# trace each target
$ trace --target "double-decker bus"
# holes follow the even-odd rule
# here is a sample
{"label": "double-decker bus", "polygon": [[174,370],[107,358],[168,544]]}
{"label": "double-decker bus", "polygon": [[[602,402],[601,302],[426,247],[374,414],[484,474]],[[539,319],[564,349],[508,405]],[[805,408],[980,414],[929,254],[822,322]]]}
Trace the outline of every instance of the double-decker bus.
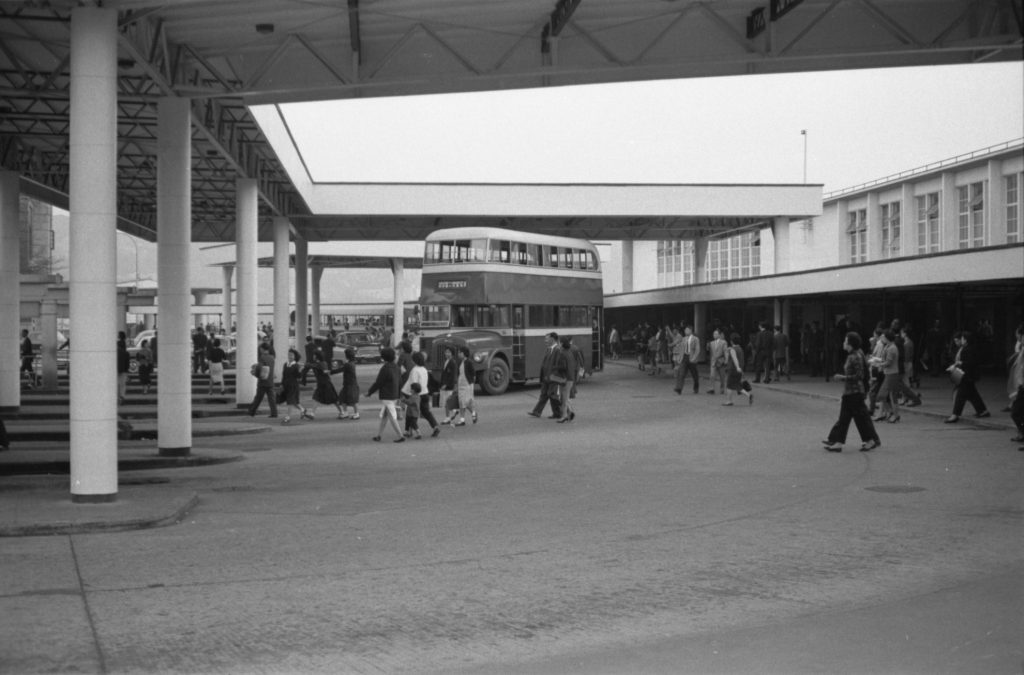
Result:
{"label": "double-decker bus", "polygon": [[522,383],[538,377],[545,349],[544,336],[553,331],[570,336],[583,353],[590,369],[602,368],[601,342],[603,295],[600,260],[595,246],[587,240],[535,234],[489,227],[470,227],[439,230],[426,237],[420,303],[421,348],[428,354],[429,367],[436,371],[443,366],[443,348],[468,346],[481,388],[490,395],[502,394],[511,383]]}

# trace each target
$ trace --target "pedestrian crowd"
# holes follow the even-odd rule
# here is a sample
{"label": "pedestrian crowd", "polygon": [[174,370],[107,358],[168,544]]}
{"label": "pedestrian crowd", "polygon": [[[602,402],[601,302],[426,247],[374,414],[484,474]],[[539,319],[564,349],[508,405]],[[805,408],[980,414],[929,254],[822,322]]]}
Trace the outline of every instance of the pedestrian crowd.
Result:
{"label": "pedestrian crowd", "polygon": [[[606,357],[619,360],[632,344],[638,369],[654,377],[671,370],[674,394],[681,395],[689,378],[694,395],[701,390],[699,363],[706,363],[707,394],[727,394],[726,406],[731,406],[738,395],[753,405],[753,388],[744,375],[751,372],[754,384],[790,381],[794,360],[804,364],[812,377],[843,383],[839,418],[822,442],[830,452],[842,451],[851,422],[855,424],[862,440],[861,451],[870,451],[882,445],[875,423],[899,424],[902,408],[921,406],[921,374],[948,375],[954,393],[951,414],[943,421],[953,425],[960,420],[969,402],[977,419],[992,416],[977,387],[983,366],[995,360],[990,321],[979,322],[977,332],[958,330],[949,337],[937,320],[920,340],[924,347],[918,351],[910,325],[898,319],[878,323],[867,340],[847,315],[840,316],[828,337],[816,320],[803,326],[795,349],[783,327],[763,321],[744,340],[738,330],[715,321],[709,337],[703,341],[694,335],[692,326],[684,324],[653,325],[644,321],[621,334],[616,325],[608,331]],[[1005,360],[1009,373],[1007,386],[1008,404],[1002,411],[1010,413],[1018,434],[1010,440],[1024,443],[1024,324],[1016,330],[1014,351]],[[541,403],[530,415],[544,409]],[[547,400],[542,389],[541,401]]]}

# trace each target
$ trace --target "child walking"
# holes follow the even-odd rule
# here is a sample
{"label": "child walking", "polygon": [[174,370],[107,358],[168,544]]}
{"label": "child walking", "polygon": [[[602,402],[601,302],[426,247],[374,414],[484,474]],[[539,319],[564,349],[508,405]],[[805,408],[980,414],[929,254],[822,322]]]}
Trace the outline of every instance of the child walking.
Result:
{"label": "child walking", "polygon": [[420,401],[422,393],[422,386],[417,382],[410,384],[410,393],[403,397],[403,402],[405,405],[405,437],[412,437],[418,440],[422,438],[418,428],[420,413]]}

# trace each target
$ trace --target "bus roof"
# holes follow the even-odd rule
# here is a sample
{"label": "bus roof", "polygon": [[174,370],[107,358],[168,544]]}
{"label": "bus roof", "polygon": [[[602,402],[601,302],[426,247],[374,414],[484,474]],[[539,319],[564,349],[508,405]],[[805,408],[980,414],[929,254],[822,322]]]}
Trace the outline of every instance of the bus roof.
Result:
{"label": "bus roof", "polygon": [[443,240],[466,239],[499,239],[511,241],[551,246],[572,247],[596,251],[596,247],[588,239],[582,239],[532,233],[493,227],[462,227],[442,229],[432,232],[426,238],[426,242]]}

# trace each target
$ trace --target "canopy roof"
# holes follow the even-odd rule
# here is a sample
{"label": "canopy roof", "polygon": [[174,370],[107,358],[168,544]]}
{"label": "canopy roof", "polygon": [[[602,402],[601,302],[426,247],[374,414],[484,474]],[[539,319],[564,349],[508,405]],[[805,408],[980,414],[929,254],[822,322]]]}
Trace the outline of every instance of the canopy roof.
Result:
{"label": "canopy roof", "polygon": [[[192,99],[193,142],[192,169],[194,241],[224,241],[233,238],[235,179],[252,177],[259,183],[260,239],[270,240],[272,215],[292,217],[297,234],[312,238],[385,237],[417,233],[406,218],[367,212],[362,220],[312,208],[251,112],[249,105],[327,99],[493,90],[656,79],[875,67],[985,62],[1022,59],[1019,3],[1015,0],[798,0],[770,3],[781,10],[774,18],[768,0],[341,0],[0,0],[0,164],[21,174],[23,192],[63,208],[68,207],[69,53],[71,11],[75,6],[101,4],[119,13],[118,194],[120,229],[155,241],[156,105],[160,97],[179,96]],[[574,230],[574,217],[559,215],[538,225],[545,231]],[[731,229],[737,222],[707,218],[713,229]],[[448,214],[420,212],[424,219]],[[619,234],[633,231],[619,222]]]}

